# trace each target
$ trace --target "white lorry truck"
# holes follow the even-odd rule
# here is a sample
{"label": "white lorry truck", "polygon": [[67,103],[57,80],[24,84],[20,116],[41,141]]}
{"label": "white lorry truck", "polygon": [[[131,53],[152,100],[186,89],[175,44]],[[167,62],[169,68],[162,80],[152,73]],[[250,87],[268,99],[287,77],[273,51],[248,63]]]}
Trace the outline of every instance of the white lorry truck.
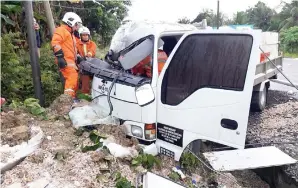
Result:
{"label": "white lorry truck", "polygon": [[[230,170],[270,166],[295,163],[296,161],[276,148],[262,148],[244,149],[250,107],[259,110],[265,109],[267,93],[270,84],[269,79],[275,78],[278,72],[276,68],[266,60],[259,48],[261,46],[278,68],[282,69],[282,58],[278,53],[278,35],[272,33],[262,34],[260,30],[206,29],[200,30],[191,25],[144,22],[139,23],[129,22],[119,28],[112,40],[110,53],[107,57],[108,63],[101,61],[97,64],[90,62],[81,66],[87,71],[94,73],[92,88],[92,100],[110,111],[110,115],[119,118],[126,128],[127,135],[146,141],[154,141],[159,152],[178,160],[186,147],[196,140],[203,140],[217,143],[232,147],[239,150],[223,151],[229,153],[206,153],[205,157],[212,161],[211,165],[217,170]],[[152,57],[152,78],[132,74],[128,71],[149,55]],[[159,76],[158,73],[158,49],[162,49],[169,56]],[[277,38],[273,41],[263,40],[273,35]],[[260,154],[262,158],[267,160],[260,160]]]}

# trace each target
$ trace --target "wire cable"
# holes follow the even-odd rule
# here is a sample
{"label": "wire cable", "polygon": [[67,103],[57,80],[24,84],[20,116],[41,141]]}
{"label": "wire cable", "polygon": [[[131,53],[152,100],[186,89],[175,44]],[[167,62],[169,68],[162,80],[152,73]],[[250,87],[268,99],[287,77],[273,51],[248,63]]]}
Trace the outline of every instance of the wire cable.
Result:
{"label": "wire cable", "polygon": [[273,64],[276,69],[287,79],[292,86],[298,90],[298,87],[294,84],[293,84],[289,78],[278,68],[276,64],[271,61],[271,60],[266,54],[260,46],[259,48],[263,53],[267,59],[268,59],[271,64]]}

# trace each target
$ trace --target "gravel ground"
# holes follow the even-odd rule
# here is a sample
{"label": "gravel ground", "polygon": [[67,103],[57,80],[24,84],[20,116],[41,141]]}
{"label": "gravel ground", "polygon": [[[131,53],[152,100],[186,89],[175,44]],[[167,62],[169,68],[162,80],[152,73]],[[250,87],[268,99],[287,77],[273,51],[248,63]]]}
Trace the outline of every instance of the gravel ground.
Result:
{"label": "gravel ground", "polygon": [[[298,142],[298,101],[293,95],[298,96],[297,92],[290,95],[286,92],[271,90],[269,90],[268,97],[268,107],[261,113],[251,113],[249,120],[249,124],[247,132],[247,143],[260,143],[293,142]],[[298,143],[293,144],[263,144],[266,145],[274,145],[295,159],[298,159]],[[293,165],[285,166],[284,170],[287,175],[292,178],[298,183],[298,163]]]}

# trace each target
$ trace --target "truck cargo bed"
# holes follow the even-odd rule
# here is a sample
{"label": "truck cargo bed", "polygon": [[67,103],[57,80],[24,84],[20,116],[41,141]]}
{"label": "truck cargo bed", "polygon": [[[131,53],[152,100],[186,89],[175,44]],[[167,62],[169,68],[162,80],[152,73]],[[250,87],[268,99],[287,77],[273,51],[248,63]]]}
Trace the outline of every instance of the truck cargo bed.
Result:
{"label": "truck cargo bed", "polygon": [[[256,67],[256,71],[255,75],[254,86],[259,84],[265,81],[266,80],[273,78],[279,73],[275,66],[269,61],[267,61],[263,63],[258,63]],[[279,57],[271,60],[281,71],[282,69],[282,58],[281,56]]]}

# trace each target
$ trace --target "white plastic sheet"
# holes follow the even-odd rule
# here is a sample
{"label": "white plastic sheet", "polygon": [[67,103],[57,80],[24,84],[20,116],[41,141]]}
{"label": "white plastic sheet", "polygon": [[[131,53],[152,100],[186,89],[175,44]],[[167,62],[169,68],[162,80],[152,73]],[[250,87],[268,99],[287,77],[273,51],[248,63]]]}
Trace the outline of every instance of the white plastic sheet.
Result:
{"label": "white plastic sheet", "polygon": [[106,124],[107,125],[120,125],[120,123],[119,119],[108,115],[108,110],[97,104],[91,103],[91,104],[81,107],[77,107],[73,109],[69,112],[69,116],[71,120],[74,127],[77,128],[90,125]]}
{"label": "white plastic sheet", "polygon": [[9,156],[4,163],[0,162],[0,166],[1,172],[2,173],[12,168],[16,165],[24,158],[33,153],[40,145],[43,140],[44,136],[44,135],[40,127],[38,127],[32,126],[30,129],[32,137],[31,138],[28,142],[23,142],[22,144],[11,147],[7,145],[2,146],[0,147],[0,151],[1,155],[7,155]]}

